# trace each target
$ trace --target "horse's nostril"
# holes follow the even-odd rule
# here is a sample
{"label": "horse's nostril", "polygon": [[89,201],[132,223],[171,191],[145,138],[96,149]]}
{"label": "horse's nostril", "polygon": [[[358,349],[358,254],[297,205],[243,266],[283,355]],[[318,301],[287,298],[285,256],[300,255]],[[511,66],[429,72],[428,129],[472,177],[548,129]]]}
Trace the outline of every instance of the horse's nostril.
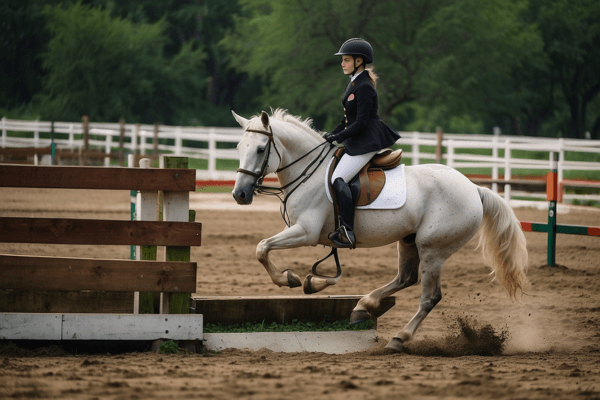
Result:
{"label": "horse's nostril", "polygon": [[244,192],[242,192],[239,197],[242,199],[245,199],[246,195],[246,193]]}

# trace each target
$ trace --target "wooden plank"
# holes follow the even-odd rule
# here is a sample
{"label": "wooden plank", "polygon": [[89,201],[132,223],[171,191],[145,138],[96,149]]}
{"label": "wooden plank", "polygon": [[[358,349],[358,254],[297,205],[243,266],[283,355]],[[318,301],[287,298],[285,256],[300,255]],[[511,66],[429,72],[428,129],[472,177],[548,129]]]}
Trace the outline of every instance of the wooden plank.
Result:
{"label": "wooden plank", "polygon": [[[208,297],[192,296],[195,303],[195,313],[204,315],[204,323],[228,325],[248,322],[287,323],[295,319],[318,322],[323,320],[327,317],[333,321],[348,319],[352,311],[362,296],[335,296],[317,295],[315,296],[278,296],[256,297],[251,296],[235,297],[220,296],[216,297]],[[380,309],[375,317],[379,317],[395,305],[395,297],[388,297],[382,301]]]}
{"label": "wooden plank", "polygon": [[183,191],[195,191],[196,170],[192,169],[149,169],[110,167],[41,166],[0,165],[0,187],[25,187],[48,188],[83,189],[138,190],[160,190]]}
{"label": "wooden plank", "polygon": [[171,316],[155,315],[113,314],[0,314],[0,339],[16,340],[20,339],[35,340],[43,339],[48,340],[139,340],[150,341],[159,339],[176,340],[203,340],[203,315],[175,315]]}
{"label": "wooden plank", "polygon": [[61,340],[62,336],[62,314],[22,314],[0,313],[0,340]]}
{"label": "wooden plank", "polygon": [[0,289],[37,290],[73,290],[128,291],[177,292],[195,292],[197,263],[116,260],[41,257],[12,255],[0,255]]}
{"label": "wooden plank", "polygon": [[[119,157],[118,153],[113,152],[107,153],[101,150],[89,150],[85,153],[85,157],[89,158],[98,159],[102,159],[108,157],[112,159],[116,159]],[[61,159],[77,159],[81,156],[78,152],[74,153],[69,150],[62,149],[58,149],[57,154]]]}
{"label": "wooden plank", "polygon": [[62,291],[22,290],[2,289],[0,292],[0,312],[41,313],[130,313],[133,307],[133,292],[82,291]]}
{"label": "wooden plank", "polygon": [[0,155],[23,156],[27,156],[37,154],[39,155],[44,154],[51,154],[51,147],[49,146],[47,147],[37,147],[39,148],[34,147],[14,148],[8,148],[0,149]]}
{"label": "wooden plank", "polygon": [[109,220],[42,218],[0,217],[0,242],[11,243],[77,244],[114,245],[148,245],[169,246],[174,245],[201,246],[201,223],[169,221],[133,221]]}

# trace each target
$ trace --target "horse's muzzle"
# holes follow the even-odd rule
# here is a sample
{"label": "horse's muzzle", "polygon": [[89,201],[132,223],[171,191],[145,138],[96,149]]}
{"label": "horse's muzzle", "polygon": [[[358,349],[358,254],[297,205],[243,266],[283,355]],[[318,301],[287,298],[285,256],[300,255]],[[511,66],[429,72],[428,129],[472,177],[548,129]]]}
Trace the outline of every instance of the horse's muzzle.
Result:
{"label": "horse's muzzle", "polygon": [[254,189],[253,185],[252,187],[241,189],[236,188],[232,191],[233,197],[238,204],[243,205],[247,205],[251,204],[253,200]]}

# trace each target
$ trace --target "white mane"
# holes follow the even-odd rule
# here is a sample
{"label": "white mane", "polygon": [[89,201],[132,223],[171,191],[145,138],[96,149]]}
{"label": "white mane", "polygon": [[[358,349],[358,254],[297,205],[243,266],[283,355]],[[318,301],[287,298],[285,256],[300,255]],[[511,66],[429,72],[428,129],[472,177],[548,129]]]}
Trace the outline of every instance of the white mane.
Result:
{"label": "white mane", "polygon": [[[270,109],[272,113],[270,117],[271,120],[285,122],[289,123],[298,127],[317,138],[322,139],[322,135],[321,132],[315,130],[312,125],[313,120],[311,118],[307,118],[303,120],[301,117],[292,115],[285,109],[278,108],[274,110]],[[260,116],[254,116],[258,118]],[[253,119],[254,117],[250,118]]]}

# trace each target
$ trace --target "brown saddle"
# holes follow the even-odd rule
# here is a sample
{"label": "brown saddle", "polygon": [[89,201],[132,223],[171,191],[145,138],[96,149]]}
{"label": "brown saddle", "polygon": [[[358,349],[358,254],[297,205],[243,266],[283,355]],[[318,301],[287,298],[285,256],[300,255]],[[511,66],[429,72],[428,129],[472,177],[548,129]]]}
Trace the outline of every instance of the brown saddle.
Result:
{"label": "brown saddle", "polygon": [[360,193],[356,205],[361,206],[367,205],[374,201],[380,194],[385,184],[386,179],[384,171],[399,166],[401,162],[402,152],[401,148],[395,151],[389,148],[381,151],[375,155],[367,165],[359,172],[358,177],[360,184]]}
{"label": "brown saddle", "polygon": [[[364,206],[373,202],[380,194],[385,184],[386,179],[384,171],[400,166],[402,154],[402,149],[394,150],[388,148],[377,153],[368,164],[363,167],[359,173],[357,178],[360,184],[360,190],[356,206]],[[331,177],[336,166],[343,153],[343,149],[339,149],[335,155],[336,160],[332,165],[329,175],[328,181],[331,186]]]}

